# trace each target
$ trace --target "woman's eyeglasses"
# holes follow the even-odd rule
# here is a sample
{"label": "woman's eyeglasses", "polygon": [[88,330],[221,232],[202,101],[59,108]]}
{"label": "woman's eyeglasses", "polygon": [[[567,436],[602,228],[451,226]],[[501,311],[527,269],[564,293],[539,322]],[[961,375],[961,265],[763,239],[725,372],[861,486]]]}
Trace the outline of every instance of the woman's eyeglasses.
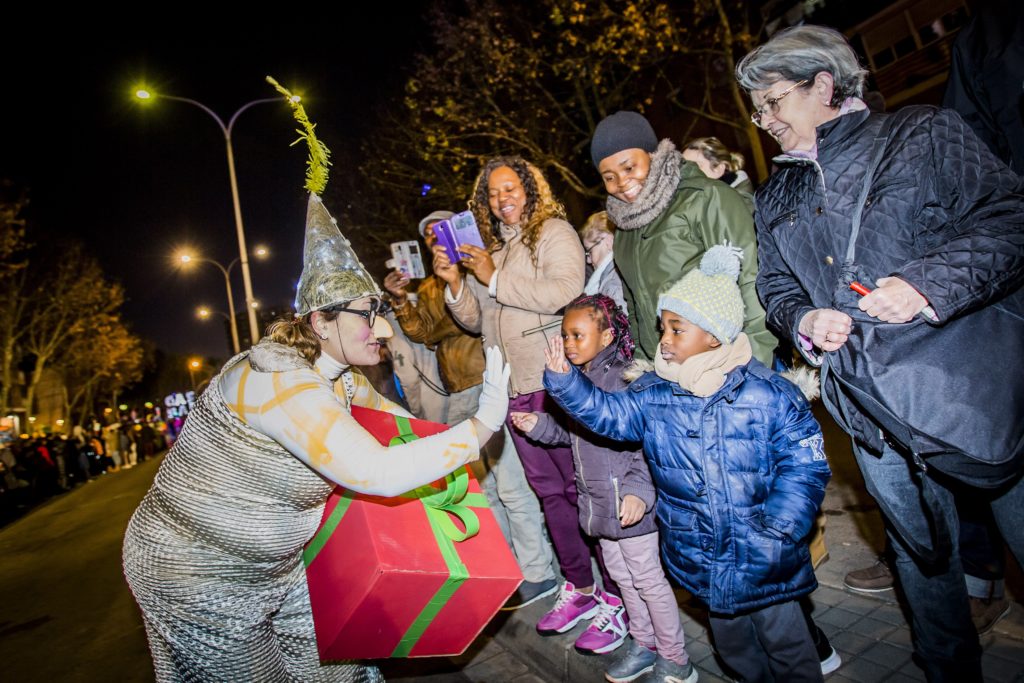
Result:
{"label": "woman's eyeglasses", "polygon": [[752,113],[751,120],[756,126],[761,127],[762,123],[762,118],[768,110],[773,117],[778,114],[780,108],[779,103],[796,88],[806,84],[808,82],[806,79],[798,82],[791,86],[775,97],[767,98],[761,106]]}
{"label": "woman's eyeglasses", "polygon": [[333,307],[334,311],[354,314],[363,317],[367,322],[368,327],[372,328],[378,316],[387,312],[388,308],[387,304],[379,300],[375,300],[370,309],[355,309],[344,307]]}
{"label": "woman's eyeglasses", "polygon": [[588,247],[584,243],[584,247],[585,259],[589,259],[591,256],[591,252],[598,246],[603,243],[604,239],[603,238],[599,238]]}

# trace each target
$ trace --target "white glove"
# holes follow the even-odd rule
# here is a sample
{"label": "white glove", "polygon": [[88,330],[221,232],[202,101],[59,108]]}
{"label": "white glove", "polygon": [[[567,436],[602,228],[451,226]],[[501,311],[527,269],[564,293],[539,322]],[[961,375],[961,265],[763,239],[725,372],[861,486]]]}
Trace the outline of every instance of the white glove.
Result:
{"label": "white glove", "polygon": [[496,345],[486,348],[485,355],[486,362],[478,408],[474,417],[494,433],[501,430],[508,411],[508,385],[511,369],[509,364],[503,362],[501,351]]}

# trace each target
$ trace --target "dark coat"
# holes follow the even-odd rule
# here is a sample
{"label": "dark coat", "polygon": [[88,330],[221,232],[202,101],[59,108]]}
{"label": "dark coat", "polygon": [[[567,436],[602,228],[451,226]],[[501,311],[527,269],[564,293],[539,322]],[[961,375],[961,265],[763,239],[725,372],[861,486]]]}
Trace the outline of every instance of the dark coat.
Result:
{"label": "dark coat", "polygon": [[[541,443],[551,445],[572,445],[580,524],[587,535],[609,539],[620,539],[648,534],[658,530],[654,515],[655,487],[639,441],[624,442],[607,439],[593,433],[574,420],[569,420],[568,431],[549,414],[541,413],[537,425],[528,437]],[[608,391],[618,391],[629,386],[621,376],[628,363],[615,356],[615,348],[612,344],[592,360],[585,374],[596,386]],[[618,516],[621,499],[628,494],[635,495],[646,504],[646,513],[640,521],[626,528],[622,527]]]}
{"label": "dark coat", "polygon": [[953,47],[950,72],[943,104],[958,111],[975,132],[995,154],[1020,175],[1024,175],[1024,32],[1024,10],[1016,0],[988,0],[974,8],[972,21],[959,32]]}
{"label": "dark coat", "polygon": [[[784,155],[774,160],[780,168],[756,193],[756,221],[759,245],[758,293],[765,305],[768,325],[800,347],[798,328],[801,317],[814,308],[835,308],[853,315],[856,325],[876,322],[857,309],[857,296],[837,285],[873,140],[885,116],[893,116],[883,157],[866,200],[856,249],[862,283],[873,289],[877,278],[895,275],[921,292],[938,315],[937,335],[948,321],[997,303],[1013,317],[1024,319],[1024,200],[1021,180],[983,145],[955,111],[915,105],[891,114],[850,113],[819,126],[817,160],[799,159]],[[970,396],[942,396],[932,402],[934,411],[948,421],[959,420],[958,402],[981,400],[992,387],[1009,381],[999,361],[1008,352],[1004,339],[977,338],[971,351],[992,361],[975,364]],[[879,429],[830,381],[821,390],[839,409],[833,415],[850,434],[876,451],[881,447]],[[943,358],[924,358],[912,348],[899,350],[900,336],[894,333],[885,353],[926,374],[940,370],[944,364],[961,361],[954,352]],[[821,356],[812,351],[804,353],[810,362],[820,364]],[[1019,421],[1019,414],[1004,418]]]}
{"label": "dark coat", "polygon": [[574,367],[567,375],[545,371],[545,388],[568,413],[596,433],[612,439],[642,440],[658,494],[657,516],[661,532],[663,561],[672,576],[717,613],[732,614],[791,600],[813,591],[817,587],[806,542],[831,473],[826,461],[820,429],[801,390],[754,359],[728,373],[723,386],[711,397],[699,397],[649,372],[624,391],[609,393],[597,388]]}

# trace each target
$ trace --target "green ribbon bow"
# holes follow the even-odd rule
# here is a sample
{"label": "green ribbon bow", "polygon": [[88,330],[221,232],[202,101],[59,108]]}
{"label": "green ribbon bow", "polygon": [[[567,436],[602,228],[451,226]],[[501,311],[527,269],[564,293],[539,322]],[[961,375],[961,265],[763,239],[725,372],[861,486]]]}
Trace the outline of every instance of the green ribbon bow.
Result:
{"label": "green ribbon bow", "polygon": [[[449,575],[402,636],[391,657],[407,657],[426,629],[464,581],[469,578],[468,570],[460,558],[454,545],[478,534],[480,526],[479,518],[470,507],[487,507],[486,497],[479,493],[468,493],[469,477],[465,467],[445,476],[445,486],[442,490],[427,484],[406,493],[400,497],[417,499],[422,503],[439,549],[449,571]],[[356,493],[346,490],[329,517],[304,551],[303,558],[307,568],[325,545],[345,514]],[[412,430],[409,418],[394,415],[399,434],[390,440],[389,447],[408,443],[419,438]],[[465,530],[460,530],[453,520],[453,515],[462,522]]]}

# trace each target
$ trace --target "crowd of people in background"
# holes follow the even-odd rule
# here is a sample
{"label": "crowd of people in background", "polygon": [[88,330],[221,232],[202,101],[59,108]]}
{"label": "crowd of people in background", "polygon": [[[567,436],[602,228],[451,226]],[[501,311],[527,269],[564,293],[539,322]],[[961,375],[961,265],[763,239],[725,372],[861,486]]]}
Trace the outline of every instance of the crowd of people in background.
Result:
{"label": "crowd of people in background", "polygon": [[69,435],[38,435],[13,440],[0,448],[0,524],[7,523],[40,502],[107,474],[131,468],[168,448],[167,428],[161,421],[141,420],[133,421],[127,418],[104,425],[95,420],[87,426],[75,425]]}

